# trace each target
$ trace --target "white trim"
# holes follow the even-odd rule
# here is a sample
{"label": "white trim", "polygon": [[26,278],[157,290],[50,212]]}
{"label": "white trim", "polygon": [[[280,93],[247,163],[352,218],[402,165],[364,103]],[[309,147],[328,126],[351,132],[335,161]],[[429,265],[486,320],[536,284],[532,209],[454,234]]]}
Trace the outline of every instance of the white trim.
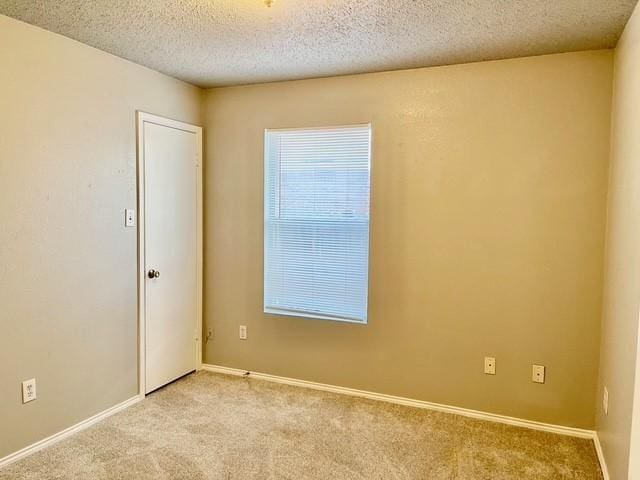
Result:
{"label": "white trim", "polygon": [[366,123],[346,124],[327,126],[320,126],[294,127],[265,128],[265,133],[271,132],[294,131],[317,130],[335,130],[343,128],[356,128],[371,127],[371,122]]}
{"label": "white trim", "polygon": [[38,451],[48,447],[105,419],[125,409],[141,400],[140,396],[136,396],[107,409],[95,415],[72,426],[46,438],[24,448],[5,457],[0,460],[0,469],[7,466]]}
{"label": "white trim", "polygon": [[[537,430],[581,438],[592,439],[594,444],[604,480],[610,480],[605,458],[597,432],[593,431],[555,425],[532,421],[467,409],[400,397],[301,380],[227,367],[205,364],[201,364],[202,370],[223,374],[237,376],[249,376],[260,380],[365,398],[419,408],[432,410]],[[127,400],[53,435],[0,459],[0,469],[23,458],[52,445],[101,421],[141,401],[143,396],[138,395]]]}
{"label": "white trim", "polygon": [[315,319],[360,325],[366,326],[367,322],[366,318],[363,320],[353,318],[327,315],[312,313],[300,310],[299,311],[295,310],[280,309],[266,306],[264,306],[263,311],[266,314],[284,316],[289,316],[306,319]]}
{"label": "white trim", "polygon": [[381,401],[413,407],[427,409],[516,426],[570,436],[588,439],[595,439],[596,432],[589,430],[550,424],[474,410],[419,400],[337,386],[290,378],[232,368],[213,365],[203,364],[202,369],[207,371],[229,375],[244,376],[272,382],[324,391]]}
{"label": "white trim", "polygon": [[146,285],[145,246],[145,206],[144,202],[145,194],[144,171],[144,123],[150,123],[195,133],[198,146],[198,152],[196,160],[197,174],[197,198],[196,202],[197,216],[197,244],[196,249],[197,261],[197,316],[195,329],[196,355],[195,364],[196,370],[200,370],[202,365],[202,327],[203,301],[202,297],[203,273],[203,164],[202,159],[203,153],[202,127],[197,126],[140,111],[136,111],[137,123],[137,193],[138,227],[138,395],[144,399],[146,387],[146,331],[145,290]]}
{"label": "white trim", "polygon": [[603,477],[603,480],[610,480],[610,477],[604,454],[599,437],[598,433],[594,432],[593,440],[595,448],[600,465]]}
{"label": "white trim", "polygon": [[517,418],[469,409],[407,398],[331,385],[255,372],[222,366],[203,364],[202,369],[211,372],[230,375],[248,377],[271,382],[318,390],[381,401],[418,408],[433,410],[483,420],[557,434],[580,438],[589,439],[593,441],[604,480],[610,480],[607,466],[598,435],[596,431],[563,426]]}

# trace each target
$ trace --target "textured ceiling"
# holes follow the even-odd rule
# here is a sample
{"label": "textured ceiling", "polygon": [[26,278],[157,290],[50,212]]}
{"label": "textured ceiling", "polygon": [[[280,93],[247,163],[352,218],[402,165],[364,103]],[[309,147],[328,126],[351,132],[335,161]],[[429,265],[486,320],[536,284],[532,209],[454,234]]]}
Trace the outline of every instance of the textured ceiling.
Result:
{"label": "textured ceiling", "polygon": [[589,49],[609,48],[614,46],[637,0],[277,0],[270,9],[260,0],[37,0],[0,0],[1,13],[64,35],[202,87],[262,82],[440,65]]}

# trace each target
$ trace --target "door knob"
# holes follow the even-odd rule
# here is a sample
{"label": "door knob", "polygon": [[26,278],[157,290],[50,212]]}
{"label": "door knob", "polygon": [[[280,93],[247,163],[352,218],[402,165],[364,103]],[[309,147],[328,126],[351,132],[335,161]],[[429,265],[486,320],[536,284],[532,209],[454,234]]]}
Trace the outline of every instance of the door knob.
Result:
{"label": "door knob", "polygon": [[148,277],[151,279],[155,278],[159,278],[160,274],[160,272],[152,269],[148,271]]}

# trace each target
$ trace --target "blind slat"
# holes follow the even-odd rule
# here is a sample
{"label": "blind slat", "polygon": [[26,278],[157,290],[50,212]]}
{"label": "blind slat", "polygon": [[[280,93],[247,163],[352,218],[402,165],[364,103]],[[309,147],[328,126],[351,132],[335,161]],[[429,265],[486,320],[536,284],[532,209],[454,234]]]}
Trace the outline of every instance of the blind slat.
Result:
{"label": "blind slat", "polygon": [[370,125],[333,128],[265,131],[265,221],[264,312],[365,323],[367,318],[370,179]]}

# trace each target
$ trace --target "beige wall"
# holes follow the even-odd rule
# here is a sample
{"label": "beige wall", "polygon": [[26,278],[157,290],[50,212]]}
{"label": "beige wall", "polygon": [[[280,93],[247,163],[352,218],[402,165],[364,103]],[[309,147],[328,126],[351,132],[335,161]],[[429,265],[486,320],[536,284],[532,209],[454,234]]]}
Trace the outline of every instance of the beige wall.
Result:
{"label": "beige wall", "polygon": [[[213,327],[213,339],[205,347],[205,362],[425,400],[576,427],[593,428],[598,357],[612,70],[612,52],[596,51],[407,71],[208,90],[205,101],[206,146],[205,197],[205,327]],[[363,326],[262,314],[263,214],[263,130],[267,128],[336,125],[373,122],[371,244],[369,325]],[[548,383],[541,385],[530,382],[532,362],[548,366]],[[497,356],[497,376],[482,374],[484,355]],[[248,325],[249,339],[238,340],[238,325]]]}
{"label": "beige wall", "polygon": [[[612,108],[611,152],[606,247],[605,274],[599,387],[597,391],[597,427],[612,479],[627,478],[634,378],[635,371],[640,299],[640,11],[637,7],[615,51],[614,82],[614,94]],[[605,417],[601,405],[603,386],[609,389],[609,413]]]}
{"label": "beige wall", "polygon": [[[212,327],[215,335],[205,347],[205,362],[399,395],[571,426],[592,428],[597,372],[612,61],[611,51],[598,51],[397,72],[209,90],[205,98],[207,161],[205,173],[205,328]],[[123,227],[123,209],[136,206],[134,110],[142,110],[194,123],[200,122],[200,91],[188,85],[49,32],[0,16],[0,283],[0,457],[61,430],[136,394],[136,233]],[[370,324],[366,326],[262,315],[262,138],[264,128],[332,125],[373,122]],[[24,406],[20,402],[19,381],[34,377],[38,380],[38,401]],[[547,364],[548,380],[544,386],[530,383],[530,363]],[[607,432],[616,428],[601,420],[604,445],[614,464],[617,446]],[[631,167],[628,156],[614,153],[614,182]],[[482,375],[484,355],[497,356],[497,376]],[[604,344],[621,333],[606,322]],[[249,340],[238,340],[239,324],[249,325]],[[603,356],[603,379],[616,363]],[[619,202],[622,220],[636,214]],[[618,389],[613,381],[612,402],[617,402]]]}
{"label": "beige wall", "polygon": [[[136,323],[136,229],[124,229],[124,208],[136,206],[135,110],[139,109],[191,122],[200,121],[200,91],[191,86],[68,39],[0,15],[0,458],[137,394]],[[36,377],[39,399],[29,405],[20,405],[20,381]]]}

